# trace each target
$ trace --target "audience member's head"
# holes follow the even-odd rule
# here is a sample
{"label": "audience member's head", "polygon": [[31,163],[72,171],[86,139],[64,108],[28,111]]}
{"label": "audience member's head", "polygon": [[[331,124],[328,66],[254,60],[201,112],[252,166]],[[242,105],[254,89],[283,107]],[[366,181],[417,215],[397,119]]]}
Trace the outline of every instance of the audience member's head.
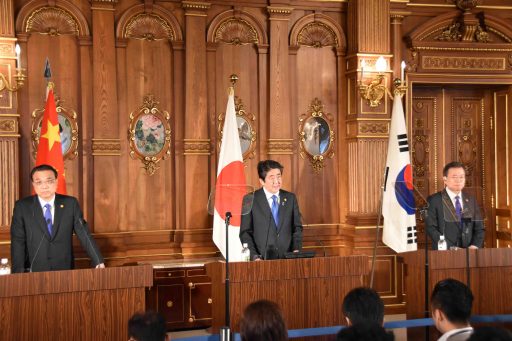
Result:
{"label": "audience member's head", "polygon": [[128,322],[128,335],[131,341],[166,341],[168,340],[166,332],[166,323],[164,318],[158,313],[149,311],[145,313],[136,313],[132,316]]}
{"label": "audience member's head", "polygon": [[512,334],[509,330],[501,328],[495,327],[485,326],[487,327],[481,327],[474,330],[473,334],[469,337],[468,341],[512,341]]}
{"label": "audience member's head", "polygon": [[338,332],[337,337],[337,341],[393,341],[395,336],[391,333],[388,333],[381,325],[374,322],[367,322],[365,323],[360,323],[344,328]]}
{"label": "audience member's head", "polygon": [[283,341],[288,340],[286,325],[279,307],[276,303],[265,300],[260,300],[252,303],[247,306],[244,311],[240,323],[240,333],[242,341]]}
{"label": "audience member's head", "polygon": [[383,302],[376,291],[370,288],[363,287],[359,287],[350,291],[344,298],[342,306],[342,310],[349,325],[372,322],[381,326],[383,325],[384,311],[384,306]]}
{"label": "audience member's head", "polygon": [[470,289],[463,283],[454,279],[446,279],[437,283],[432,291],[431,300],[431,304],[432,316],[437,329],[444,334],[450,330],[457,329],[469,326],[469,317],[470,319],[473,300],[473,295]]}

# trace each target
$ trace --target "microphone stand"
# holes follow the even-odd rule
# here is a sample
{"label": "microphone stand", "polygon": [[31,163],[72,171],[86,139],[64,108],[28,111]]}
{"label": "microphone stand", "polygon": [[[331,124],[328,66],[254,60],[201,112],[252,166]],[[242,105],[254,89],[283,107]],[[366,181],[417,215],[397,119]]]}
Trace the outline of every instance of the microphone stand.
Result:
{"label": "microphone stand", "polygon": [[[428,207],[424,206],[419,210],[421,219],[425,222],[424,226],[425,240],[425,278],[424,287],[425,285],[424,298],[425,301],[424,308],[425,311],[424,314],[425,319],[430,317],[429,308],[429,259],[428,235],[426,225],[426,218],[428,214],[427,212],[427,208]],[[425,326],[425,339],[426,341],[430,340],[429,335],[429,326]]]}
{"label": "microphone stand", "polygon": [[220,328],[220,341],[231,341],[230,322],[230,298],[229,294],[230,290],[229,289],[230,285],[229,274],[229,230],[228,232],[230,220],[232,216],[231,212],[226,212],[225,217],[225,243],[226,249],[225,276],[225,326]]}

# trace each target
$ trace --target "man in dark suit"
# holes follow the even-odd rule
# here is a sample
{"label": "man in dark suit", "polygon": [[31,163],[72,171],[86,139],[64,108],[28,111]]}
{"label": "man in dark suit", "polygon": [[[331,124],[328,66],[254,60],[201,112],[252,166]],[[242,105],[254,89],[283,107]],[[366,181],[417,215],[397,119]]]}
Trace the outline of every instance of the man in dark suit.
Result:
{"label": "man in dark suit", "polygon": [[41,165],[34,168],[31,172],[31,179],[36,195],[27,197],[16,202],[11,225],[11,245],[12,273],[44,271],[65,270],[74,268],[74,261],[72,239],[73,231],[77,235],[82,245],[91,259],[94,266],[99,267],[104,267],[103,259],[89,231],[76,198],[64,195],[56,194],[58,173],[54,168],[48,165]]}
{"label": "man in dark suit", "polygon": [[252,260],[283,258],[286,252],[299,252],[302,246],[302,229],[301,216],[296,196],[292,193],[281,189],[283,166],[274,160],[259,161],[257,168],[261,188],[255,191],[252,209],[248,214],[242,216],[239,236],[242,243],[247,243],[250,250]]}
{"label": "man in dark suit", "polygon": [[479,207],[475,197],[463,192],[465,181],[465,172],[464,165],[459,162],[451,162],[446,165],[443,170],[443,177],[445,188],[443,191],[433,194],[427,199],[428,205],[428,215],[426,219],[426,224],[427,232],[432,240],[432,249],[437,250],[439,241],[442,235],[446,241],[447,249],[451,247],[466,248],[481,248],[483,244],[485,232]]}

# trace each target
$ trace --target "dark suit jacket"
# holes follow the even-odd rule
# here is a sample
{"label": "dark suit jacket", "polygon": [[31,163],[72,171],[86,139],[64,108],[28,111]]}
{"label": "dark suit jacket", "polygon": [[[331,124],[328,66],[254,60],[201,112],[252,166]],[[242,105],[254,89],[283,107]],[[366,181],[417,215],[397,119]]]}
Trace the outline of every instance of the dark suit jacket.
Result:
{"label": "dark suit jacket", "polygon": [[444,190],[430,196],[427,200],[428,204],[428,214],[426,221],[427,232],[432,240],[432,248],[436,251],[440,235],[444,233],[448,249],[452,246],[462,247],[465,248],[471,245],[481,248],[483,244],[485,232],[479,206],[475,198],[468,194],[462,192],[463,210],[462,215],[464,223],[458,222],[456,217],[455,208],[446,190]]}
{"label": "dark suit jacket", "polygon": [[[302,246],[302,228],[301,217],[296,197],[293,193],[282,190],[280,190],[279,223],[279,227],[276,228],[274,220],[272,217],[271,210],[263,189],[261,188],[254,192],[253,206],[250,212],[246,215],[242,216],[239,236],[242,243],[247,243],[251,253],[251,259],[258,257],[264,258],[267,253],[280,258],[284,258],[284,253],[296,250],[300,250]],[[268,252],[264,249],[267,244]]]}
{"label": "dark suit jacket", "polygon": [[55,200],[53,232],[53,236],[49,235],[41,206],[37,196],[27,197],[16,202],[11,225],[11,246],[12,272],[17,273],[27,271],[42,271],[65,270],[74,268],[74,260],[72,240],[72,235],[74,231],[91,259],[94,266],[103,263],[103,259],[88,229],[76,198],[68,196],[56,194]]}

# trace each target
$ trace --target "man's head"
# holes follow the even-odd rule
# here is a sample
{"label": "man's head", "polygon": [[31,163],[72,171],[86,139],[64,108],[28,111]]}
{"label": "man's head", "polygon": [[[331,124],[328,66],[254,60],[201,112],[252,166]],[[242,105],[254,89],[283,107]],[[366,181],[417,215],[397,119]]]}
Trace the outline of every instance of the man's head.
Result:
{"label": "man's head", "polygon": [[128,322],[128,331],[129,341],[165,341],[169,340],[166,333],[166,323],[163,317],[157,313],[152,311],[144,313],[135,313]]}
{"label": "man's head", "polygon": [[367,323],[372,322],[382,326],[383,324],[384,310],[384,306],[383,302],[376,291],[370,288],[362,287],[351,290],[345,297],[342,306],[343,313],[347,321],[348,325],[353,325],[361,323]]}
{"label": "man's head", "polygon": [[450,190],[455,193],[459,193],[464,188],[465,182],[465,171],[464,164],[460,162],[454,162],[447,163],[443,169],[443,178],[445,186]]}
{"label": "man's head", "polygon": [[470,319],[473,300],[473,295],[470,289],[463,283],[454,279],[446,279],[437,283],[432,292],[431,299],[431,304],[432,316],[437,329],[444,334],[450,330],[469,326],[469,317]]}
{"label": "man's head", "polygon": [[50,165],[43,164],[33,168],[30,174],[35,193],[41,198],[46,201],[50,201],[54,196],[56,192],[57,188],[57,182],[58,172]]}
{"label": "man's head", "polygon": [[336,340],[339,341],[394,341],[394,334],[386,332],[386,331],[381,325],[371,322],[366,323],[362,323],[347,327],[342,329],[338,332]]}
{"label": "man's head", "polygon": [[252,303],[247,306],[244,311],[240,323],[240,333],[242,341],[284,341],[288,339],[287,332],[287,328],[278,305],[273,302],[265,300],[260,300]]}
{"label": "man's head", "polygon": [[259,161],[257,168],[259,177],[260,184],[269,192],[275,194],[280,190],[282,184],[282,180],[281,178],[283,170],[283,166],[276,161],[272,160]]}

